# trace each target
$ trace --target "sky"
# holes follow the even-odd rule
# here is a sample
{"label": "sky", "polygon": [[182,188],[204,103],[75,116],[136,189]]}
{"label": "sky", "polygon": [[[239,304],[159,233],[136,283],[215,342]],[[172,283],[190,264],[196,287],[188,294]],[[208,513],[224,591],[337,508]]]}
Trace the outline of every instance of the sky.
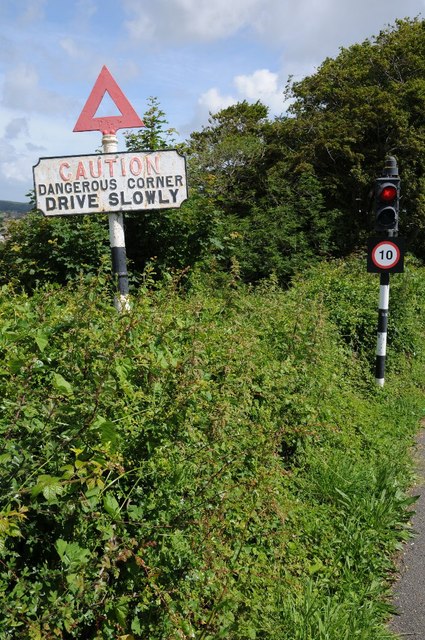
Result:
{"label": "sky", "polygon": [[[149,97],[157,98],[170,126],[178,131],[177,139],[182,141],[208,124],[209,114],[242,100],[253,102],[260,100],[269,107],[270,117],[284,114],[288,106],[284,98],[284,90],[289,77],[298,80],[315,72],[326,57],[336,57],[340,49],[374,36],[400,18],[425,18],[425,0],[244,0],[0,0],[0,200],[28,202],[26,195],[33,187],[32,168],[41,157],[58,157],[93,153],[101,147],[101,132],[72,132],[103,66],[107,68],[139,116],[147,110]],[[107,93],[96,115],[115,115],[119,113]],[[118,132],[119,150],[125,151],[124,133]]]}

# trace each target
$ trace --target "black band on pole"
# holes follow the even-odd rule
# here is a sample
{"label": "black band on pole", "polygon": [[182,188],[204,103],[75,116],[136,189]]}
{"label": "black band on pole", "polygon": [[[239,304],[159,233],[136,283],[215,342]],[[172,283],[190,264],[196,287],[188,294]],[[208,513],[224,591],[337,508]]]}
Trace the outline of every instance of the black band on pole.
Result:
{"label": "black band on pole", "polygon": [[376,356],[376,365],[375,376],[376,380],[384,380],[385,376],[385,360],[386,356],[385,355],[383,356]]}
{"label": "black band on pole", "polygon": [[390,273],[388,272],[381,272],[380,275],[380,285],[389,285],[390,279]]}
{"label": "black band on pole", "polygon": [[387,333],[388,321],[388,311],[379,309],[378,312],[378,330],[377,328],[378,333]]}
{"label": "black band on pole", "polygon": [[125,247],[111,247],[112,266],[114,274],[117,278],[117,291],[122,295],[128,295],[129,291],[129,287],[126,256],[126,251]]}

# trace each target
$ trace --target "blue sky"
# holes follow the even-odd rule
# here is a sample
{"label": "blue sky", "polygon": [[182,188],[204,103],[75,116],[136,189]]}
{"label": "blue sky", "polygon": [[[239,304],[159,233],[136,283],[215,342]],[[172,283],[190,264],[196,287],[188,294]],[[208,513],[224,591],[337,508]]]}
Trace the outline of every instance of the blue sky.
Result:
{"label": "blue sky", "polygon": [[[327,56],[335,57],[340,49],[377,34],[397,18],[425,16],[425,0],[272,0],[0,0],[0,199],[26,201],[25,195],[32,186],[32,168],[39,158],[92,153],[101,145],[101,133],[72,131],[103,65],[107,67],[139,115],[143,116],[149,96],[157,97],[171,127],[177,129],[182,140],[208,123],[208,114],[243,99],[254,102],[259,99],[269,106],[271,116],[286,112],[283,91],[289,75],[299,79],[313,72]],[[122,133],[119,137],[119,150],[125,150]]]}

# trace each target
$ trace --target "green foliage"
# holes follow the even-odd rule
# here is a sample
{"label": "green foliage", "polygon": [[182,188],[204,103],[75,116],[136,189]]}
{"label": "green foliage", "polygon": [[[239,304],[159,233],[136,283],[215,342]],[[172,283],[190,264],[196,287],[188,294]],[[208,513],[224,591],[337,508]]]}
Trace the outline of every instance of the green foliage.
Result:
{"label": "green foliage", "polygon": [[125,219],[127,256],[130,262],[130,267],[136,278],[141,275],[148,264],[153,264],[158,276],[170,271],[187,269],[202,261],[209,255],[211,245],[216,234],[217,222],[217,213],[211,205],[200,200],[195,193],[179,209],[153,210],[142,213],[126,214]]}
{"label": "green foliage", "polygon": [[[281,185],[274,187],[276,199],[273,207],[265,199],[263,204],[252,206],[250,215],[242,218],[232,214],[221,219],[221,226],[218,225],[220,244],[215,254],[220,264],[228,265],[235,261],[239,264],[241,278],[246,282],[254,283],[273,274],[280,283],[287,283],[294,272],[301,271],[327,256],[332,254],[335,245],[333,237],[331,220],[338,217],[338,212],[326,212],[319,183],[312,173],[306,173],[299,176],[296,191],[288,187],[284,189]],[[276,194],[279,189],[279,198]]]}
{"label": "green foliage", "polygon": [[307,166],[295,175],[290,175],[290,166],[278,142],[282,129],[280,122],[271,123],[267,118],[267,108],[259,102],[253,105],[243,102],[223,110],[210,118],[209,125],[200,132],[191,134],[188,149],[189,166],[192,184],[197,187],[201,202],[211,203],[217,212],[217,223],[212,247],[218,249],[212,254],[225,269],[235,260],[239,265],[243,281],[256,282],[274,273],[280,283],[286,283],[293,273],[332,253],[337,246],[336,239],[340,213],[326,209],[322,187],[312,168]]}
{"label": "green foliage", "polygon": [[189,166],[192,185],[216,205],[220,206],[224,212],[245,216],[249,214],[249,208],[256,202],[259,194],[263,192],[264,177],[261,170],[265,151],[264,140],[264,129],[268,112],[267,108],[259,102],[250,105],[245,101],[224,109],[210,117],[208,126],[203,128],[201,132],[193,132],[188,143]]}
{"label": "green foliage", "polygon": [[[209,250],[211,238],[214,234],[215,222],[215,213],[211,205],[201,200],[192,192],[189,201],[184,203],[180,209],[155,210],[126,215],[127,254],[135,273],[141,274],[149,263],[153,262],[157,273],[161,274],[169,270],[180,270],[194,265],[197,261],[201,261]],[[166,149],[175,146],[173,136],[176,131],[167,127],[168,123],[156,97],[148,99],[150,106],[143,117],[145,127],[135,134],[128,132],[125,137],[127,149],[134,152],[148,150]],[[178,150],[182,146],[177,144]]]}
{"label": "green foliage", "polygon": [[[342,50],[336,58],[325,60],[316,73],[297,82],[288,82],[287,95],[292,101],[287,114],[270,120],[267,108],[259,102],[251,104],[244,101],[212,114],[206,127],[191,134],[187,142],[175,146],[186,154],[188,166],[189,200],[179,209],[141,212],[127,216],[127,253],[136,282],[147,265],[154,261],[158,274],[202,265],[206,271],[217,268],[227,272],[237,264],[242,281],[256,283],[273,275],[280,284],[287,285],[293,275],[323,258],[346,256],[364,247],[373,228],[371,190],[375,177],[381,174],[387,154],[397,157],[402,183],[400,230],[407,238],[409,250],[424,258],[425,210],[423,151],[424,143],[424,96],[425,22],[418,18],[397,21],[376,36]],[[51,222],[61,253],[52,252],[46,260],[38,238],[51,233],[49,223],[30,218],[22,232],[18,224],[9,228],[7,242],[0,249],[0,265],[5,274],[3,282],[12,275],[29,289],[38,281],[55,280],[61,283],[78,275],[80,270],[97,271],[106,238],[101,237],[102,219],[87,223],[74,220]],[[127,148],[132,152],[170,148],[174,143],[174,130],[170,127],[157,98],[151,97],[143,118],[146,126],[135,133],[126,133]],[[21,250],[21,234],[36,237]]]}
{"label": "green foliage", "polygon": [[168,123],[165,112],[161,108],[158,98],[151,96],[148,100],[149,107],[143,116],[144,127],[136,133],[127,131],[125,134],[126,147],[128,151],[161,150],[174,147],[175,141],[173,136],[178,133],[175,129],[170,127],[165,128]]}
{"label": "green foliage", "polygon": [[359,299],[365,315],[376,309],[377,281],[361,272],[355,260],[321,266],[283,293],[272,279],[253,291],[237,283],[236,271],[226,283],[194,273],[190,291],[179,295],[175,282],[142,289],[130,312],[117,316],[102,283],[80,281],[62,289],[42,287],[29,297],[4,285],[0,293],[0,430],[2,435],[0,457],[0,634],[1,638],[178,639],[348,640],[386,637],[382,625],[389,610],[386,600],[391,556],[408,534],[405,488],[411,477],[407,451],[423,409],[424,370],[423,353],[415,348],[424,338],[424,271],[411,266],[395,288],[398,302],[416,311],[401,312],[387,387],[377,390],[364,360],[375,356],[358,345],[371,343],[376,327],[360,320]]}
{"label": "green foliage", "polygon": [[370,205],[370,191],[373,179],[382,172],[386,155],[395,155],[398,161],[402,184],[404,214],[401,218],[402,232],[410,237],[413,249],[423,257],[424,210],[423,151],[425,139],[424,117],[425,75],[425,21],[418,19],[399,20],[375,37],[341,50],[336,59],[326,59],[315,74],[291,85],[287,92],[293,101],[290,108],[291,117],[282,122],[281,140],[292,149],[289,155],[293,171],[309,162],[324,187],[327,207],[341,210],[344,215],[339,244],[344,252],[363,242],[364,232],[373,226],[369,213]]}
{"label": "green foliage", "polygon": [[79,218],[74,216],[70,219],[46,218],[34,212],[19,220],[8,221],[6,232],[9,240],[0,244],[0,283],[4,284],[11,281],[31,290],[40,282],[52,282],[63,284],[75,278],[81,273],[90,274],[97,273],[109,254],[107,222],[103,217],[92,217],[86,216]]}

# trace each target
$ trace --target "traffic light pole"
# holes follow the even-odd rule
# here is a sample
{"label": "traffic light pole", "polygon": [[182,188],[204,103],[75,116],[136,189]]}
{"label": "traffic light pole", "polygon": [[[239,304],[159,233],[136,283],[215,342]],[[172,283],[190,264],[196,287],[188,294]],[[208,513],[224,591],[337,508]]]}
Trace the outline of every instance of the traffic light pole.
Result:
{"label": "traffic light pole", "polygon": [[375,232],[379,234],[377,238],[371,239],[370,253],[368,253],[368,272],[380,272],[380,286],[378,312],[377,342],[376,351],[375,380],[377,385],[383,388],[385,380],[385,372],[389,302],[389,293],[390,271],[402,271],[402,253],[398,239],[398,229],[400,185],[397,162],[393,156],[386,156],[385,165],[382,175],[375,180],[374,193],[375,223]]}
{"label": "traffic light pole", "polygon": [[390,274],[387,272],[381,272],[380,277],[380,290],[379,297],[378,320],[376,356],[375,379],[377,385],[383,387],[385,380],[385,364],[386,358],[387,336],[389,301],[389,286]]}

